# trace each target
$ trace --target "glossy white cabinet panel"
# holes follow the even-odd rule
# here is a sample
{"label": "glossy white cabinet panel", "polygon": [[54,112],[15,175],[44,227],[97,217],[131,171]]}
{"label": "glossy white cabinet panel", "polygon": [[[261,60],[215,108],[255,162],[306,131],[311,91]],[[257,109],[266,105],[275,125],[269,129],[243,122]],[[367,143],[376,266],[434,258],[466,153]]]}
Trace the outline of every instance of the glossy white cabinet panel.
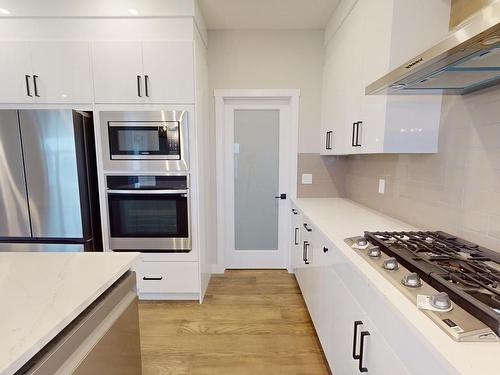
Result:
{"label": "glossy white cabinet panel", "polygon": [[30,103],[34,101],[34,96],[32,76],[32,72],[31,55],[29,42],[0,42],[0,103]]}
{"label": "glossy white cabinet panel", "polygon": [[137,269],[137,279],[138,291],[140,294],[149,293],[199,293],[199,266],[198,262],[142,262]]}
{"label": "glossy white cabinet panel", "polygon": [[146,100],[143,73],[142,46],[140,42],[126,42],[114,41],[112,42],[94,42],[92,50],[93,58],[94,94],[96,103],[142,103]]}
{"label": "glossy white cabinet panel", "polygon": [[189,41],[169,41],[165,42],[142,42],[144,69],[144,79],[147,80],[147,96],[146,101],[154,103],[194,103],[194,62],[193,43]]}
{"label": "glossy white cabinet panel", "polygon": [[290,230],[291,235],[290,246],[290,261],[292,270],[300,267],[303,262],[303,258],[302,233],[302,216],[299,211],[292,207],[292,212],[290,218],[291,225]]}
{"label": "glossy white cabinet panel", "polygon": [[[408,40],[423,47],[431,34],[438,38],[446,36],[449,14],[443,11],[443,5],[427,1],[424,5],[407,0],[381,0],[376,2],[369,0],[358,0],[347,17],[326,46],[326,62],[324,66],[321,150],[323,155],[362,154],[377,153],[437,153],[437,147],[441,110],[441,96],[405,96],[365,95],[365,87],[388,72],[392,67],[396,55],[400,60],[403,49],[410,59],[415,52],[413,48],[406,46]],[[334,148],[326,150],[326,133],[333,130],[336,134]],[[423,27],[427,29],[422,33],[418,30]]]}
{"label": "glossy white cabinet panel", "polygon": [[33,76],[36,76],[37,95],[34,100],[39,103],[93,103],[92,83],[91,68],[89,50],[89,43],[85,42],[71,42],[31,42],[31,48],[33,67]]}

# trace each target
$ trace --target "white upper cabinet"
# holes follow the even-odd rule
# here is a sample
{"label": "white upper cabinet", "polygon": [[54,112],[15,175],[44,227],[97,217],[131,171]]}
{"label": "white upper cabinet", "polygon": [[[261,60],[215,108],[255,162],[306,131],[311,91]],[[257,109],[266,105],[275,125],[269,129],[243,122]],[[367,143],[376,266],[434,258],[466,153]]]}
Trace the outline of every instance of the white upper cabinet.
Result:
{"label": "white upper cabinet", "polygon": [[140,42],[115,42],[97,42],[93,43],[93,52],[94,94],[96,103],[143,103],[145,100],[145,91],[143,73],[142,46]]}
{"label": "white upper cabinet", "polygon": [[92,98],[89,50],[89,44],[85,42],[1,42],[0,47],[2,52],[0,56],[0,77],[2,84],[0,88],[0,103],[92,103]]}
{"label": "white upper cabinet", "polygon": [[0,49],[0,102],[3,103],[29,103],[35,101],[29,87],[32,74],[31,57],[30,50],[28,42],[0,42]]}
{"label": "white upper cabinet", "polygon": [[33,84],[36,89],[35,101],[39,103],[90,103],[93,101],[89,43],[85,42],[33,42],[31,45],[31,51],[33,67]]}
{"label": "white upper cabinet", "polygon": [[[323,86],[323,131],[321,147],[322,154],[395,153],[430,153],[437,152],[437,146],[441,109],[441,96],[407,96],[365,95],[365,87],[391,70],[446,35],[448,30],[449,10],[439,2],[424,0],[425,4],[408,0],[381,0],[376,2],[369,0],[358,0],[355,6],[331,39],[327,47]],[[326,134],[331,128],[342,137],[336,137],[336,147],[329,151],[325,150]]]}
{"label": "white upper cabinet", "polygon": [[148,90],[147,95],[147,100],[156,103],[194,103],[194,56],[193,43],[190,41],[168,41],[164,42],[143,42],[144,79]]}
{"label": "white upper cabinet", "polygon": [[321,155],[340,155],[347,152],[345,138],[345,97],[344,93],[346,85],[346,77],[335,74],[339,71],[343,56],[337,53],[340,49],[340,38],[336,35],[328,48],[332,48],[333,52],[325,62],[323,70],[324,81],[323,85],[322,102],[322,124]]}
{"label": "white upper cabinet", "polygon": [[96,42],[93,46],[94,86],[95,98],[96,103],[194,103],[194,66],[193,43],[189,41],[163,42]]}

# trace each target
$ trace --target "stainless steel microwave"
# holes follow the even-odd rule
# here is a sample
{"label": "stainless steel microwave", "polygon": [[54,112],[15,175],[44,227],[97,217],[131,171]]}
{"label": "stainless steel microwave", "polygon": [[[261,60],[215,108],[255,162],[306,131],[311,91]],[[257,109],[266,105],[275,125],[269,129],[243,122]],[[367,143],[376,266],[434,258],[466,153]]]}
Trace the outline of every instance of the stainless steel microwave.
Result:
{"label": "stainless steel microwave", "polygon": [[141,170],[146,171],[188,171],[188,111],[128,111],[120,112],[104,111],[100,113],[101,133],[102,137],[104,166],[106,170],[113,171]]}

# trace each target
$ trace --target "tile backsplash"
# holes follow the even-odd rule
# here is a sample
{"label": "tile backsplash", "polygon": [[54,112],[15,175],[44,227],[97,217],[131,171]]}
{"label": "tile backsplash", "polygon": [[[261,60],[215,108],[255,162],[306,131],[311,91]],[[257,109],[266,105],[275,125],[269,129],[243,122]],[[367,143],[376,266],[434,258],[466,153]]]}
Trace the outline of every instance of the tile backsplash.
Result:
{"label": "tile backsplash", "polygon": [[[438,154],[418,155],[395,154],[352,156],[345,157],[347,166],[341,167],[337,166],[337,181],[344,172],[346,197],[426,230],[443,230],[466,239],[500,252],[500,88],[496,87],[464,96],[444,96],[443,101],[439,140],[439,150]],[[386,180],[385,194],[378,194],[378,186],[380,177]]]}
{"label": "tile backsplash", "polygon": [[[345,176],[347,164],[345,158],[330,156],[323,156],[313,153],[298,153],[297,196],[301,198],[315,197],[319,198],[340,197],[345,197]],[[312,184],[302,184],[301,177],[303,173],[312,175]]]}

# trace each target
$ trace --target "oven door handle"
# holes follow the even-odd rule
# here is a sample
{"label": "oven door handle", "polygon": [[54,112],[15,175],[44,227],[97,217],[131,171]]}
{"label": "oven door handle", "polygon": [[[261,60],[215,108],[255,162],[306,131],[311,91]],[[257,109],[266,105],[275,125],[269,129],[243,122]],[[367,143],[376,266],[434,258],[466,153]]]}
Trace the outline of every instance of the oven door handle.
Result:
{"label": "oven door handle", "polygon": [[108,188],[107,193],[114,194],[142,194],[161,195],[159,194],[166,195],[164,194],[173,195],[177,195],[188,194],[188,190],[187,189],[183,190],[117,190],[109,189]]}

